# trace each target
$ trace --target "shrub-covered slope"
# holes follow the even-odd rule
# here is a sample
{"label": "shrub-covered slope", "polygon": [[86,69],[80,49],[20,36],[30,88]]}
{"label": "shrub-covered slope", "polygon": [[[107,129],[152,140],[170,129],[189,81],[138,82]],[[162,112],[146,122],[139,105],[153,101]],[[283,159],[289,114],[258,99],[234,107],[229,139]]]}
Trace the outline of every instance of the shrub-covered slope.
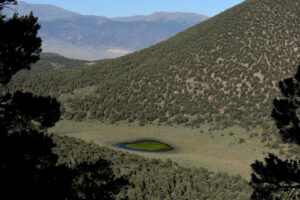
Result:
{"label": "shrub-covered slope", "polygon": [[167,122],[196,124],[215,121],[227,126],[237,123],[249,126],[253,126],[269,120],[272,107],[272,101],[274,97],[279,95],[276,82],[294,74],[297,66],[300,62],[300,2],[296,0],[246,0],[246,1],[165,41],[144,50],[116,59],[102,61],[95,65],[59,73],[54,72],[41,75],[16,77],[11,87],[22,87],[26,90],[45,95],[50,94],[61,98],[64,117],[70,119],[96,119],[116,121],[126,119],[130,121],[137,120],[148,122],[153,120]]}
{"label": "shrub-covered slope", "polygon": [[83,60],[72,59],[64,57],[54,53],[42,53],[41,56],[40,60],[36,63],[32,65],[30,70],[24,70],[20,73],[31,73],[46,72],[63,70],[70,69],[78,67],[85,65],[89,63],[89,61]]}

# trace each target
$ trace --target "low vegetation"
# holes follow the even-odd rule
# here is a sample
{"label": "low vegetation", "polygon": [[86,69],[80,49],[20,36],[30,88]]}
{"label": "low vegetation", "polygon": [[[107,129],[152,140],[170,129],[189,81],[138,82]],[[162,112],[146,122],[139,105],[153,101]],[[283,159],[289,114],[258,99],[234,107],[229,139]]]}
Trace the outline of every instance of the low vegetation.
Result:
{"label": "low vegetation", "polygon": [[21,73],[39,73],[44,72],[57,71],[71,69],[87,65],[92,62],[87,61],[83,60],[72,59],[64,57],[54,53],[42,53],[40,59],[37,63],[32,64],[31,69],[32,70],[22,70]]}
{"label": "low vegetation", "polygon": [[[244,178],[249,179],[251,172],[250,164],[257,160],[262,160],[265,156],[266,152],[278,153],[280,150],[284,152],[283,157],[288,156],[293,157],[298,154],[288,151],[295,151],[294,147],[289,148],[289,145],[283,145],[280,141],[279,148],[274,149],[270,147],[274,144],[279,142],[277,138],[273,136],[272,138],[267,137],[265,142],[261,142],[262,129],[253,130],[249,132],[245,129],[237,126],[228,128],[221,130],[212,130],[211,124],[203,124],[198,128],[185,127],[181,125],[172,127],[168,125],[148,125],[140,126],[139,123],[128,123],[124,121],[113,124],[96,121],[87,121],[83,122],[69,121],[59,121],[54,128],[50,128],[50,132],[65,136],[76,137],[88,142],[92,141],[99,146],[143,156],[146,158],[152,158],[165,160],[170,159],[181,166],[188,167],[201,167],[206,168],[214,172],[225,172],[231,175],[235,175],[239,174]],[[169,145],[176,150],[163,153],[155,153],[131,151],[115,147],[115,144],[124,143],[128,141],[137,141],[143,138],[149,138]],[[244,142],[239,141],[243,138]]]}
{"label": "low vegetation", "polygon": [[116,196],[117,200],[125,199],[126,197],[130,200],[161,199],[174,199],[178,200],[195,199],[203,200],[208,199],[220,200],[227,199],[249,200],[251,193],[251,189],[246,180],[239,176],[231,176],[225,173],[214,173],[203,168],[185,168],[170,160],[162,161],[158,159],[147,159],[140,156],[104,148],[92,143],[87,143],[81,140],[65,136],[61,136],[54,134],[53,139],[57,146],[54,148],[54,152],[58,154],[60,164],[72,165],[75,161],[80,163],[84,161],[92,163],[99,158],[107,160],[111,163],[111,167],[116,177],[126,177],[130,184]]}

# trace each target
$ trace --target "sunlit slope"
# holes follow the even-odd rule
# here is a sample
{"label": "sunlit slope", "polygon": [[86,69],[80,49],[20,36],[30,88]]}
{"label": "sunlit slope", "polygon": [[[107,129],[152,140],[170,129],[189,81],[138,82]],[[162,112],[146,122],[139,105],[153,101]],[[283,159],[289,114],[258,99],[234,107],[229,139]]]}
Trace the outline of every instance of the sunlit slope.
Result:
{"label": "sunlit slope", "polygon": [[54,71],[58,71],[63,70],[70,69],[82,66],[87,65],[92,62],[90,62],[85,60],[80,60],[67,58],[57,54],[53,53],[42,53],[39,61],[36,63],[32,65],[30,70],[22,70],[21,73],[37,73]]}
{"label": "sunlit slope", "polygon": [[294,74],[298,64],[300,64],[300,2],[296,0],[246,0],[245,2],[189,29],[168,40],[146,49],[117,59],[103,61],[93,66],[84,67],[63,73],[48,73],[47,75],[25,76],[17,76],[12,86],[22,87],[26,90],[45,95],[50,94],[61,98],[63,117],[70,119],[101,119],[114,121],[126,119],[131,121],[136,119],[143,122],[156,121],[193,124],[216,121],[228,126],[237,123],[249,126],[254,126],[270,119],[273,97],[280,95],[276,87],[278,81]]}

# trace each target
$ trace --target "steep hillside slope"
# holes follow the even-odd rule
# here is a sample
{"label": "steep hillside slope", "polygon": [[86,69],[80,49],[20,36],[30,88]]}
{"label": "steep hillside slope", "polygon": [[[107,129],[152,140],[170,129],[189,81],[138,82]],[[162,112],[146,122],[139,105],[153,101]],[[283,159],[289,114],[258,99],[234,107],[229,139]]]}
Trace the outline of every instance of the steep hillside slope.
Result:
{"label": "steep hillside slope", "polygon": [[[38,17],[41,25],[41,29],[39,33],[43,40],[43,46],[44,52],[54,52],[67,57],[88,60],[100,60],[98,59],[117,57],[150,46],[168,38],[208,18],[206,16],[189,13],[156,13],[150,16],[134,17],[135,20],[127,20],[131,17],[113,18],[114,19],[98,16],[83,15],[59,8],[51,5],[39,4],[29,4],[21,1],[13,8],[18,11],[19,15],[27,15],[31,10]],[[7,9],[3,12],[11,17],[15,10]]]}
{"label": "steep hillside slope", "polygon": [[246,0],[245,2],[183,32],[170,39],[159,44],[135,53],[117,59],[101,61],[96,65],[68,71],[63,74],[53,73],[32,77],[20,76],[15,78],[13,86],[22,87],[27,90],[46,95],[50,94],[61,98],[64,117],[75,119],[95,119],[116,121],[126,119],[130,121],[137,120],[144,122],[157,121],[175,123],[193,124],[197,125],[203,122],[216,122],[225,126],[229,126],[237,123],[246,126],[254,126],[270,121],[270,116],[273,98],[280,94],[276,86],[278,81],[291,76],[295,71],[300,61],[300,2],[296,0]]}
{"label": "steep hillside slope", "polygon": [[33,73],[46,72],[62,70],[70,69],[86,65],[92,64],[94,62],[90,62],[85,60],[79,60],[66,58],[57,54],[53,53],[42,53],[39,61],[36,63],[32,65],[30,70],[24,70],[20,72],[23,73]]}

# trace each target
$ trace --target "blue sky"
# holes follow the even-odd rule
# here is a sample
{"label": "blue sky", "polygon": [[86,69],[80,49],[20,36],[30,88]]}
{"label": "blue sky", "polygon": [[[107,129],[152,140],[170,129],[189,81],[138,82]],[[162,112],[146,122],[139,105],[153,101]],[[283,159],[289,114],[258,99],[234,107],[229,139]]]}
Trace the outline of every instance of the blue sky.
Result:
{"label": "blue sky", "polygon": [[147,15],[159,11],[174,12],[178,11],[183,12],[192,12],[206,15],[210,17],[215,15],[233,6],[243,2],[243,0],[22,0],[29,3],[40,4],[51,4],[63,8],[74,11],[78,13],[85,14],[96,15],[110,17],[125,16],[140,15]]}

